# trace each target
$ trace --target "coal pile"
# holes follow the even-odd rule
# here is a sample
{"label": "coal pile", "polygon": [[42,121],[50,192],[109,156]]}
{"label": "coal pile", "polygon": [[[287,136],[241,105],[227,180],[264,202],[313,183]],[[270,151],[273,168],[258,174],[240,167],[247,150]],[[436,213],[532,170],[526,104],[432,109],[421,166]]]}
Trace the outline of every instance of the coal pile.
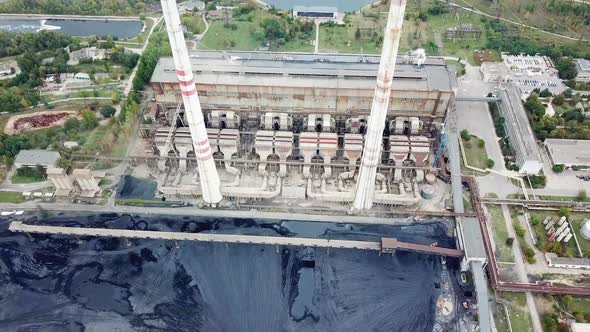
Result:
{"label": "coal pile", "polygon": [[[439,280],[441,268],[440,259],[427,255],[400,252],[393,256],[368,251],[301,248],[168,241],[83,238],[14,234],[7,230],[7,222],[3,221],[0,226],[0,330],[5,331],[263,331],[431,331],[434,323],[434,303],[440,291],[434,287]],[[298,233],[304,224],[293,227],[288,223],[271,223],[258,220],[213,219],[207,220],[184,217],[149,218],[111,215],[63,216],[27,222],[133,229],[152,229],[200,232],[220,232],[283,236],[305,236]],[[448,244],[453,240],[446,238],[444,224],[434,223],[426,226],[366,226],[358,225],[343,227],[328,225],[320,237],[355,239],[373,239],[383,234],[424,243],[437,241]]]}

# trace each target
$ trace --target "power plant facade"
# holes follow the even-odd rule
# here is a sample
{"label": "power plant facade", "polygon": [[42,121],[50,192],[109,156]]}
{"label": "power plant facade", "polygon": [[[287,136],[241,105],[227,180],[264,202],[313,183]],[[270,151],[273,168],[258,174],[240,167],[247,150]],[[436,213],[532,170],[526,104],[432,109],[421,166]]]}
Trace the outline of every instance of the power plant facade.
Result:
{"label": "power plant facade", "polygon": [[[159,158],[153,174],[158,180],[161,196],[201,199],[208,204],[218,204],[220,195],[227,200],[242,204],[250,201],[303,202],[352,207],[356,210],[368,210],[374,206],[414,206],[430,200],[441,202],[444,194],[437,194],[437,169],[433,166],[434,155],[438,148],[441,125],[454,98],[456,86],[455,74],[442,57],[426,57],[423,50],[397,56],[405,0],[394,0],[391,6],[383,56],[362,55],[214,51],[185,52],[177,30],[167,21],[174,57],[164,57],[159,60],[150,82],[155,97],[150,107],[149,125],[144,124],[141,131],[149,146],[149,153]],[[203,156],[204,147],[211,149]]]}

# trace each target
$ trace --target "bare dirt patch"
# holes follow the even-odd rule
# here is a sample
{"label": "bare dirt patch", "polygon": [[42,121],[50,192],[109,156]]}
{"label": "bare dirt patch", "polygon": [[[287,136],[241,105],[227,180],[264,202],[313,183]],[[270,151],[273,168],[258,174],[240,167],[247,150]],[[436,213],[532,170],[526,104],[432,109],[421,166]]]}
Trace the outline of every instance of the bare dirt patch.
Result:
{"label": "bare dirt patch", "polygon": [[77,116],[78,112],[74,111],[44,111],[40,112],[16,115],[9,118],[4,129],[5,134],[9,135],[13,135],[30,131],[49,128],[63,125],[67,119]]}

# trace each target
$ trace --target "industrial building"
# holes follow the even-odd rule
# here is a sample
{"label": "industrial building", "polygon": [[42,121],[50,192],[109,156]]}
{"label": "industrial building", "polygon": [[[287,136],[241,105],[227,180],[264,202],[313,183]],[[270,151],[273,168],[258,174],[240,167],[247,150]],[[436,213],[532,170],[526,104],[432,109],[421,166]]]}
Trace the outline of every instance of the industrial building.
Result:
{"label": "industrial building", "polygon": [[[241,52],[200,51],[191,53],[190,57],[202,109],[206,111],[215,110],[231,110],[239,114],[266,111],[285,112],[297,116],[305,114],[328,113],[341,120],[351,116],[368,115],[371,108],[380,57],[378,56]],[[447,108],[456,88],[456,78],[444,59],[437,57],[428,57],[418,66],[415,58],[408,56],[398,58],[388,112],[388,116],[420,117],[428,126],[433,119],[441,121],[445,117]],[[164,57],[159,60],[151,79],[151,86],[156,92],[156,100],[171,107],[176,107],[179,89],[172,57]]]}
{"label": "industrial building", "polygon": [[510,86],[505,89],[498,92],[498,96],[501,98],[500,109],[506,120],[505,123],[508,137],[514,152],[517,166],[519,167],[519,173],[523,175],[536,175],[542,170],[543,164],[540,152],[536,142],[536,139],[529,122],[526,112],[522,103],[520,91],[516,86]]}
{"label": "industrial building", "polygon": [[572,269],[590,269],[590,259],[586,258],[579,258],[559,257],[553,253],[546,253],[545,256],[549,267],[557,268]]}
{"label": "industrial building", "polygon": [[590,60],[584,59],[576,59],[576,66],[578,73],[576,80],[579,81],[586,82],[590,82]]}
{"label": "industrial building", "polygon": [[46,169],[55,165],[60,158],[60,153],[57,151],[44,150],[36,149],[30,150],[21,150],[16,156],[14,162],[15,168],[31,167],[35,167],[39,166]]}
{"label": "industrial building", "polygon": [[314,6],[310,7],[302,6],[295,6],[293,9],[293,17],[313,18],[332,19],[336,19],[338,15],[338,9],[335,7],[322,7]]}
{"label": "industrial building", "polygon": [[[422,49],[397,58],[397,47],[386,46],[388,64],[379,77],[381,56],[355,55],[257,52],[209,51],[186,52],[181,36],[174,36],[173,57],[163,57],[159,61],[149,82],[155,93],[155,103],[149,106],[141,133],[153,150],[147,152],[160,157],[156,166],[160,194],[170,197],[193,198],[202,197],[205,202],[214,204],[224,198],[237,202],[263,200],[288,201],[307,200],[320,203],[348,205],[354,201],[358,183],[368,182],[368,187],[361,190],[369,197],[361,204],[363,209],[369,209],[374,204],[381,206],[413,206],[424,201],[439,199],[445,191],[439,190],[433,169],[433,159],[442,122],[453,99],[456,88],[455,74],[442,57],[427,57]],[[361,163],[368,145],[371,153],[370,161]],[[214,159],[216,164],[204,166],[200,161],[208,163]],[[365,175],[362,165],[371,165]],[[308,10],[305,15],[318,12]],[[198,176],[194,171],[198,165]]]}
{"label": "industrial building", "polygon": [[546,139],[544,143],[549,155],[551,161],[553,165],[563,165],[567,168],[577,167],[584,168],[590,168],[590,140],[560,139]]}

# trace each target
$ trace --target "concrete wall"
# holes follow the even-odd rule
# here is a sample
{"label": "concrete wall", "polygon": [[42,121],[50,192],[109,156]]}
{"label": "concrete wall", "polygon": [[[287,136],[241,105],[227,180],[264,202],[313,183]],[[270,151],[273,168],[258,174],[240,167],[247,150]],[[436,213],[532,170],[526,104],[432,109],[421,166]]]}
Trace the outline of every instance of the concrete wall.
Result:
{"label": "concrete wall", "polygon": [[[203,109],[231,109],[237,111],[266,111],[270,110],[303,113],[329,113],[337,115],[356,115],[369,114],[374,93],[373,89],[338,89],[279,87],[228,85],[198,84],[198,91]],[[434,91],[401,91],[393,90],[389,110],[389,115],[444,118],[452,92]],[[157,101],[163,103],[175,103],[179,100],[175,95],[180,91],[177,84],[152,82],[151,86],[156,92]]]}

